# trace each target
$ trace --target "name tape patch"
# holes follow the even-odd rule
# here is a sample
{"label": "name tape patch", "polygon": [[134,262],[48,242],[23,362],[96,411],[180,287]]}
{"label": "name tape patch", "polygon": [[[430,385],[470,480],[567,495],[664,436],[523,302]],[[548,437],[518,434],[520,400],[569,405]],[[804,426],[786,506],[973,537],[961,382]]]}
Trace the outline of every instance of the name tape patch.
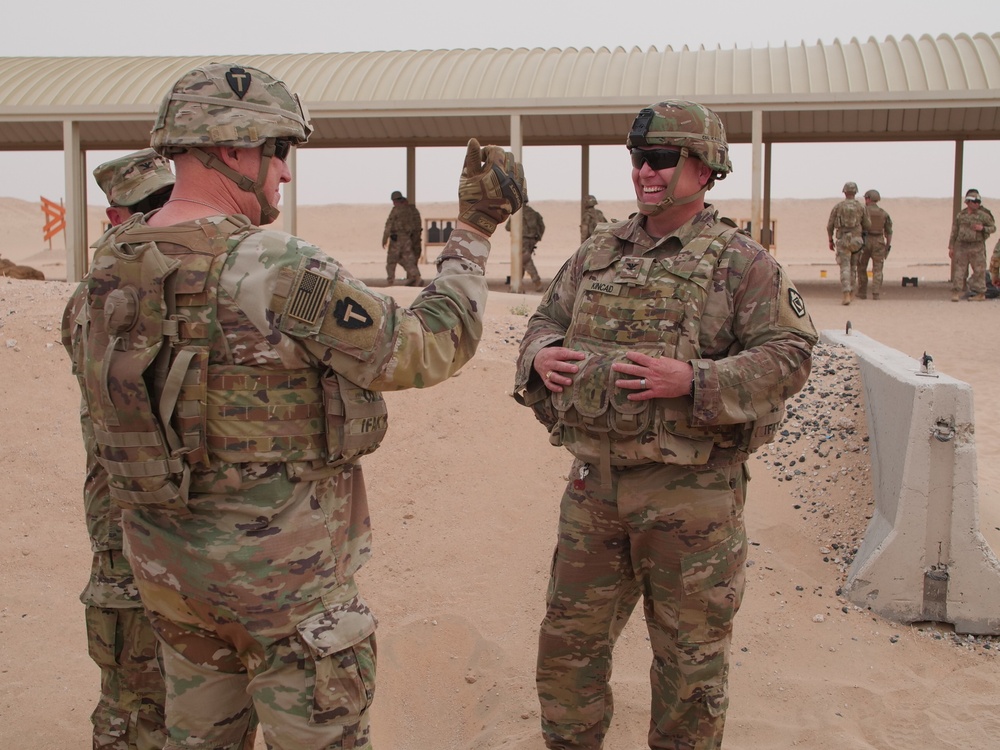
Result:
{"label": "name tape patch", "polygon": [[587,286],[586,291],[596,292],[611,295],[620,296],[621,294],[622,285],[614,283],[591,280]]}

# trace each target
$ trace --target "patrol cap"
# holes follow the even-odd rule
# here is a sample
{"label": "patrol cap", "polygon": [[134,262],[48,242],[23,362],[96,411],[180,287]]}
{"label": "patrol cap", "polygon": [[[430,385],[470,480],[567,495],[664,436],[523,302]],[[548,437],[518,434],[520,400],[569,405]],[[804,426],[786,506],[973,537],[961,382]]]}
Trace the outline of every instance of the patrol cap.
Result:
{"label": "patrol cap", "polygon": [[854,182],[847,182],[842,189],[842,192],[845,193],[857,194],[858,190],[858,185]]}
{"label": "patrol cap", "polygon": [[106,196],[109,203],[114,206],[132,207],[155,193],[174,185],[175,178],[169,167],[169,160],[148,148],[104,163],[95,168],[93,174],[97,183]]}
{"label": "patrol cap", "polygon": [[970,189],[966,192],[964,200],[967,201],[971,201],[981,203],[981,197],[979,191],[976,189]]}
{"label": "patrol cap", "polygon": [[399,200],[403,200],[403,196],[401,192],[397,190],[398,191],[393,191],[390,197],[393,201]]}
{"label": "patrol cap", "polygon": [[871,189],[865,192],[864,197],[872,201],[877,203],[880,199],[880,194],[876,189]]}

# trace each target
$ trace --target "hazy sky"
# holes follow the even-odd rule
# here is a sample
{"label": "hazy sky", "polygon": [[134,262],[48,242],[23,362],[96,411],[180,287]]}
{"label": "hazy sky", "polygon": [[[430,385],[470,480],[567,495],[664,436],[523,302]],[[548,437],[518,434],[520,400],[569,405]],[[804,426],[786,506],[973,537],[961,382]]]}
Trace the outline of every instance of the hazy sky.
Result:
{"label": "hazy sky", "polygon": [[[966,14],[939,0],[873,0],[863,3],[764,0],[753,3],[718,0],[700,6],[673,2],[629,4],[607,0],[575,0],[569,3],[544,3],[533,0],[470,3],[466,0],[382,1],[371,5],[331,0],[285,4],[252,0],[224,4],[175,0],[157,6],[97,0],[50,0],[42,13],[31,3],[10,3],[4,14],[3,56],[220,55],[507,47],[610,48],[754,47],[892,37],[1000,32],[1000,3],[978,3]],[[879,189],[883,195],[934,197],[951,195],[954,145],[946,141],[904,144],[776,144],[773,148],[773,197],[835,197],[846,179]],[[300,203],[387,202],[392,189],[405,189],[405,152],[401,149],[303,151],[297,159]],[[64,192],[62,152],[0,154],[0,195],[35,201],[40,194],[57,200]],[[528,147],[523,154],[532,199],[574,199],[579,193],[579,147]],[[462,157],[460,149],[426,148],[417,150],[418,200],[453,200]],[[591,148],[591,189],[601,200],[627,199],[633,196],[624,146]],[[969,142],[965,149],[965,183],[1000,198],[1000,142]],[[734,174],[712,192],[717,199],[750,196],[750,146],[737,144],[733,149]],[[89,152],[88,170],[120,152]],[[99,202],[93,184],[89,202]]]}

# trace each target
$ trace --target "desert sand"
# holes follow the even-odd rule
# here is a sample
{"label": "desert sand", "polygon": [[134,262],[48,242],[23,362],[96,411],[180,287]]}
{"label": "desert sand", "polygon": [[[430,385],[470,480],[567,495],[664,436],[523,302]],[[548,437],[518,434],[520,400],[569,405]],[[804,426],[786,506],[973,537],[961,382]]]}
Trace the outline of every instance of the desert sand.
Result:
{"label": "desert sand", "polygon": [[[376,551],[360,577],[361,589],[380,619],[378,689],[373,711],[374,747],[398,750],[541,750],[533,655],[569,454],[548,444],[543,428],[510,397],[517,344],[539,296],[506,292],[510,243],[500,230],[488,270],[491,286],[483,342],[472,364],[432,392],[387,393],[391,428],[381,450],[365,459]],[[752,458],[747,518],[751,540],[747,593],[735,626],[727,750],[898,750],[996,747],[1000,736],[998,639],[957,636],[946,625],[898,625],[852,605],[837,594],[873,507],[865,419],[852,358],[841,348],[820,346],[808,388],[790,404],[789,434]],[[60,239],[51,251],[41,239],[42,214],[36,204],[0,198],[0,256],[41,269],[49,282],[0,279],[0,730],[0,749],[89,748],[89,714],[96,699],[98,671],[87,655],[80,593],[88,577],[90,556],[80,503],[83,457],[78,428],[79,395],[59,340],[59,317],[69,291]],[[861,300],[843,308],[825,227],[830,201],[776,200],[777,240],[774,252],[796,281],[819,330],[853,328],[914,357],[930,352],[939,370],[974,386],[982,532],[995,551],[1000,549],[1000,407],[995,384],[1000,352],[994,344],[1000,301],[950,303],[946,246],[951,217],[950,200],[885,199],[897,228],[881,301]],[[384,285],[384,255],[378,244],[388,206],[303,206],[297,233],[318,244],[375,287]],[[616,714],[606,745],[609,750],[646,747],[649,651],[641,616],[636,614],[617,645],[614,681]],[[568,202],[538,202],[548,228],[535,259],[545,280],[551,277],[577,244],[578,207]],[[815,424],[834,437],[837,452],[817,453]],[[749,201],[729,201],[719,207],[737,220],[749,215]],[[419,205],[425,218],[452,216],[451,205]],[[622,203],[600,205],[609,217],[625,217],[632,207]],[[395,286],[387,291],[406,303],[415,290]],[[102,209],[93,207],[90,234],[98,234]],[[919,278],[919,286],[901,287],[902,276]]]}

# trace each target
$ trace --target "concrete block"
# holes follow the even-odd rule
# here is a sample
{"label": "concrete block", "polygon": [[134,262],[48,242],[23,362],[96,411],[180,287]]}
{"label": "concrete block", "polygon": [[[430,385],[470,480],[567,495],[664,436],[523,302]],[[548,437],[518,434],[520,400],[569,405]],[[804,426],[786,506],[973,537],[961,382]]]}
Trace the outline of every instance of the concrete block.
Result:
{"label": "concrete block", "polygon": [[850,569],[844,592],[851,601],[901,623],[928,621],[953,623],[957,633],[1000,634],[1000,563],[979,530],[978,484],[972,387],[942,373],[921,374],[921,362],[857,332],[822,331],[823,341],[851,348],[857,354],[865,400],[872,466],[874,512],[861,546]]}

